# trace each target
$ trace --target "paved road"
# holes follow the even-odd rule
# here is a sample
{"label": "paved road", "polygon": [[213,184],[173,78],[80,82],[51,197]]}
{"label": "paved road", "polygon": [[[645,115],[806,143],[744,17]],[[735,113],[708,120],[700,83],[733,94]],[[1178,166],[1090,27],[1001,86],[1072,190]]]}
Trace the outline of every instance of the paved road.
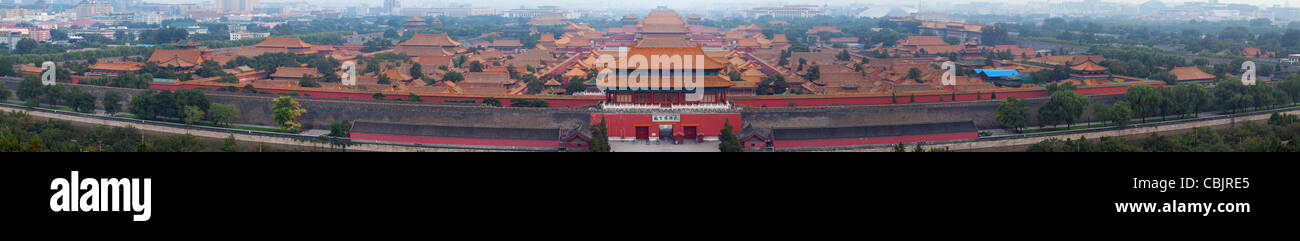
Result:
{"label": "paved road", "polygon": [[612,152],[719,152],[718,145],[716,141],[711,142],[695,143],[690,142],[676,145],[663,142],[648,143],[644,141],[627,142],[623,141],[613,141],[610,143]]}

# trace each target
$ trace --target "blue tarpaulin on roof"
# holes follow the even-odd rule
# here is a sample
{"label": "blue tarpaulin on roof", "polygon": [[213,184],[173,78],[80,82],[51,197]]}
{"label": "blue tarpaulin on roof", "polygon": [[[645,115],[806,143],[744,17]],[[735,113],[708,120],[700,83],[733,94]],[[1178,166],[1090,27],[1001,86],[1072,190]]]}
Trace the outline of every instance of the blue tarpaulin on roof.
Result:
{"label": "blue tarpaulin on roof", "polygon": [[1018,77],[1022,75],[1016,70],[992,69],[975,69],[975,73],[979,74],[983,74],[989,77],[993,77],[995,78],[999,77],[1016,76]]}

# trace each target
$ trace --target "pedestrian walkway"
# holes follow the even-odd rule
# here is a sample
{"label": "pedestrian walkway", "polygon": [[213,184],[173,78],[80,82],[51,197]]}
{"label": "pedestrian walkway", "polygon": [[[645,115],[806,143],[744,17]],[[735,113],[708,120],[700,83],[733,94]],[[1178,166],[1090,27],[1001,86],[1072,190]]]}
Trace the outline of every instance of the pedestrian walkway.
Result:
{"label": "pedestrian walkway", "polygon": [[718,142],[714,141],[709,141],[698,143],[691,141],[681,144],[673,144],[666,142],[650,142],[643,140],[629,142],[625,141],[610,141],[611,151],[616,152],[719,152]]}

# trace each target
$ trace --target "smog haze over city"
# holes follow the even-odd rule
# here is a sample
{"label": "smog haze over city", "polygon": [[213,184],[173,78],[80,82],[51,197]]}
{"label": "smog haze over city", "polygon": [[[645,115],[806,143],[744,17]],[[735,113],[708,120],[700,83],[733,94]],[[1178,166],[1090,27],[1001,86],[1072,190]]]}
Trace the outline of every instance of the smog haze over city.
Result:
{"label": "smog haze over city", "polygon": [[[661,0],[657,1],[542,0],[426,1],[397,0],[323,1],[245,0],[166,1],[156,0],[0,0],[0,113],[40,113],[42,117],[81,125],[30,125],[24,114],[0,114],[0,140],[6,151],[527,151],[550,152],[1016,151],[1073,152],[1102,151],[1300,151],[1300,117],[1294,116],[1300,95],[1300,9],[1287,1],[1030,0],[820,1]],[[87,131],[86,126],[103,126],[108,131]]]}
{"label": "smog haze over city", "polygon": [[[689,10],[693,8],[731,8],[747,6],[807,4],[818,5],[832,5],[847,6],[852,5],[885,6],[913,6],[920,5],[943,9],[949,7],[953,4],[972,3],[988,3],[1021,4],[1040,2],[1072,2],[1067,0],[945,0],[927,1],[903,0],[794,0],[780,1],[716,0],[669,0],[647,1],[608,1],[586,0],[493,0],[471,1],[457,0],[455,1],[405,1],[401,4],[414,7],[439,7],[462,6],[507,8],[545,6],[549,5],[560,6],[570,6],[582,8],[607,8],[630,9],[640,8],[647,9],[662,6],[678,9]],[[313,5],[322,6],[376,6],[384,4],[382,0],[302,0],[300,1],[264,1],[268,2],[302,2]],[[1219,0],[1220,3],[1247,4],[1264,7],[1277,5],[1285,6],[1296,0]],[[1099,0],[1105,3],[1140,4],[1149,2],[1153,0]],[[212,1],[178,0],[157,0],[148,2],[169,3],[203,3]],[[1178,4],[1186,2],[1208,2],[1208,0],[1154,0],[1165,4]]]}

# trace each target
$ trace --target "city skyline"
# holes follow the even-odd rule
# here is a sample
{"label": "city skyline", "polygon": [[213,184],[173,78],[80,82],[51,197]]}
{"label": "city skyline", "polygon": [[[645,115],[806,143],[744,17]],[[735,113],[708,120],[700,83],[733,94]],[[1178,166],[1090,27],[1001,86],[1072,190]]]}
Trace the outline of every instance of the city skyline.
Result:
{"label": "city skyline", "polygon": [[[620,2],[585,0],[493,0],[471,1],[419,1],[410,0],[401,2],[403,7],[470,5],[477,7],[487,7],[503,9],[544,6],[550,5],[583,8],[651,8],[662,6],[678,9],[687,9],[704,5],[732,5],[739,4],[743,6],[770,5],[789,5],[804,4],[842,6],[859,4],[889,6],[906,6],[915,5],[917,1],[841,0],[798,0],[774,1],[718,0],[692,1],[688,0],[666,0],[629,2]],[[1034,2],[1050,2],[1054,3],[1096,1],[1107,3],[1142,4],[1152,0],[942,0],[941,3],[957,4],[986,2],[997,3],[1023,4]],[[1218,0],[1219,3],[1232,4],[1246,4],[1264,7],[1291,5],[1293,7],[1300,7],[1300,3],[1295,0]],[[363,5],[375,7],[382,6],[386,0],[302,0],[311,4],[337,4],[342,7]],[[150,0],[144,2],[165,3],[211,3],[215,0]],[[1165,4],[1178,4],[1190,2],[1208,2],[1212,0],[1160,0]],[[299,2],[288,0],[279,1],[264,1],[263,3]],[[922,1],[921,5],[935,5],[933,1]],[[15,2],[26,2],[32,0],[15,0]]]}

